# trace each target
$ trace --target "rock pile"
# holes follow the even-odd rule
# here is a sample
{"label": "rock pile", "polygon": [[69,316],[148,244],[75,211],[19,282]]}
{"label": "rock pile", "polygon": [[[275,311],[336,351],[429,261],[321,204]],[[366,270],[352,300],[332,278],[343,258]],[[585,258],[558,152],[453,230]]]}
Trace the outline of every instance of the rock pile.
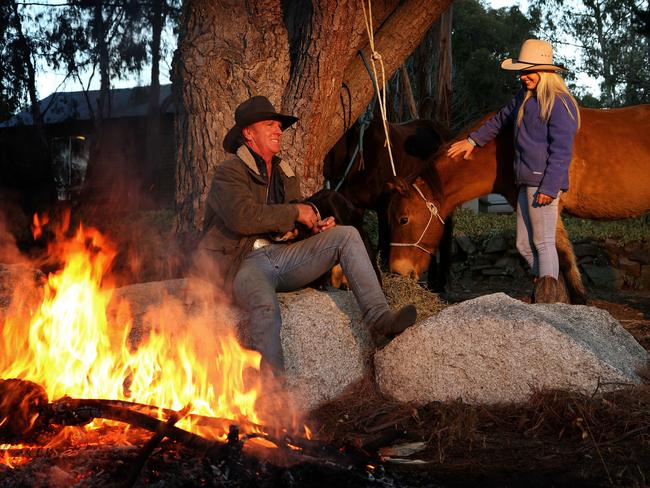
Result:
{"label": "rock pile", "polygon": [[[624,246],[620,245],[613,238],[602,241],[588,239],[573,242],[574,250],[584,282],[600,288],[615,289],[623,288],[650,289],[650,243],[635,242]],[[528,267],[515,248],[514,234],[493,236],[483,241],[464,235],[457,236],[454,241],[453,256],[453,268],[464,280],[469,281],[481,277],[501,276],[519,278],[528,275]]]}

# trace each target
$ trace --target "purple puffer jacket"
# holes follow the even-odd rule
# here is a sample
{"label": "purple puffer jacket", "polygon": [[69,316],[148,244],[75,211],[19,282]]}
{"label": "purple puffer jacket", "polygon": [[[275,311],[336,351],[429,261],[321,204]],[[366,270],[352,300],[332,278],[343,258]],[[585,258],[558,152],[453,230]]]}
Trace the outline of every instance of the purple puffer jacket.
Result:
{"label": "purple puffer jacket", "polygon": [[[492,139],[504,128],[514,124],[514,145],[515,153],[514,166],[517,185],[539,186],[539,192],[555,198],[561,190],[568,190],[568,175],[573,149],[573,142],[577,128],[577,116],[574,105],[566,95],[557,95],[548,122],[544,123],[540,118],[540,111],[537,99],[534,95],[526,103],[520,128],[515,125],[517,114],[525,95],[523,88],[512,100],[477,130],[468,135],[480,146],[483,146]],[[566,101],[571,113],[566,108],[560,97]]]}

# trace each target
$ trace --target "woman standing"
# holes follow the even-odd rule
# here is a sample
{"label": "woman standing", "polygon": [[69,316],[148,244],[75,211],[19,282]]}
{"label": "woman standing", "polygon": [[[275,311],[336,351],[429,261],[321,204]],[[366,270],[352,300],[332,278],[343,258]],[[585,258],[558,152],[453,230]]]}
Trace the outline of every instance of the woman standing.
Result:
{"label": "woman standing", "polygon": [[454,157],[462,154],[467,160],[475,148],[483,146],[505,128],[511,126],[514,130],[514,167],[519,193],[517,205],[517,249],[530,265],[535,279],[533,298],[537,302],[554,302],[560,300],[558,285],[559,265],[555,239],[558,214],[558,203],[561,192],[568,190],[570,164],[572,157],[574,136],[580,124],[580,117],[577,103],[558,73],[566,69],[562,65],[553,63],[552,45],[544,40],[530,39],[523,42],[518,59],[506,59],[501,64],[501,69],[519,71],[522,88],[512,100],[477,130],[469,134],[468,138],[453,144],[448,151],[449,156]]}

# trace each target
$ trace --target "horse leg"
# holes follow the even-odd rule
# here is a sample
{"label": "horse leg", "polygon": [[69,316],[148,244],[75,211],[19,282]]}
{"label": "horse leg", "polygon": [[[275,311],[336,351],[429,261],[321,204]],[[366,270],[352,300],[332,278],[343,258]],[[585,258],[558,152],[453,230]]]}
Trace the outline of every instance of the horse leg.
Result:
{"label": "horse leg", "polygon": [[561,272],[563,276],[567,291],[572,304],[586,304],[586,293],[573,249],[562,220],[561,215],[558,216],[556,235],[556,244]]}
{"label": "horse leg", "polygon": [[427,285],[429,289],[437,293],[444,293],[449,280],[453,234],[453,216],[451,215],[446,218],[442,237],[438,246],[436,256],[431,256],[431,260],[428,269]]}
{"label": "horse leg", "polygon": [[376,209],[378,224],[378,249],[381,259],[381,266],[388,267],[390,249],[390,230],[387,209],[387,198],[383,195],[379,200]]}

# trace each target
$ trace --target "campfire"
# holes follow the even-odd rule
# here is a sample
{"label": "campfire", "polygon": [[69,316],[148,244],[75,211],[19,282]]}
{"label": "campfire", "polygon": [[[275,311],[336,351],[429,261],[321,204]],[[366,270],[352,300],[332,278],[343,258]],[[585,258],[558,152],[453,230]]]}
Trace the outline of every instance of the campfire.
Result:
{"label": "campfire", "polygon": [[[2,326],[0,346],[0,463],[11,468],[27,463],[42,450],[73,445],[79,447],[106,443],[128,446],[143,439],[144,444],[134,468],[135,476],[155,447],[166,437],[213,459],[227,459],[242,452],[281,451],[283,457],[325,452],[306,426],[287,421],[287,405],[277,412],[255,409],[262,392],[259,377],[260,354],[240,347],[233,329],[225,324],[213,324],[219,318],[212,317],[208,328],[205,318],[188,317],[172,300],[150,314],[147,333],[137,330],[127,302],[121,302],[114,296],[110,268],[117,250],[98,230],[81,226],[70,234],[68,218],[65,223],[52,231],[47,255],[58,264],[42,284],[42,303],[35,309],[25,310],[27,301],[20,290],[13,290],[12,307]],[[33,227],[35,237],[41,237],[46,220],[35,217]],[[149,437],[133,436],[133,427],[153,432]],[[336,449],[330,449],[332,457],[337,455]]]}

